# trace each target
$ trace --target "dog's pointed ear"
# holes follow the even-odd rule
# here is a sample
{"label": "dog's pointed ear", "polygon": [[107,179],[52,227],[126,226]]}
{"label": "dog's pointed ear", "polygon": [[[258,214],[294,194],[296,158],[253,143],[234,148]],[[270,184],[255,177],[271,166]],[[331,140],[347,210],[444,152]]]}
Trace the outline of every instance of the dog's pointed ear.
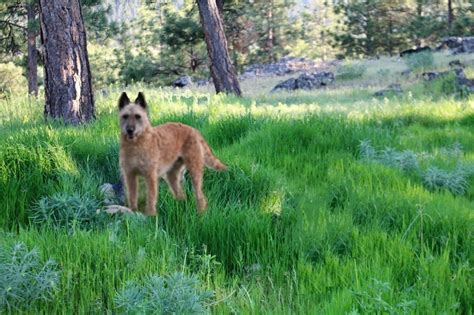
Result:
{"label": "dog's pointed ear", "polygon": [[139,105],[143,108],[145,109],[147,108],[147,104],[143,93],[141,92],[139,92],[137,97],[135,101],[134,102],[134,103]]}
{"label": "dog's pointed ear", "polygon": [[118,103],[119,110],[121,110],[126,106],[129,104],[130,104],[130,100],[127,95],[126,92],[123,92],[120,97]]}

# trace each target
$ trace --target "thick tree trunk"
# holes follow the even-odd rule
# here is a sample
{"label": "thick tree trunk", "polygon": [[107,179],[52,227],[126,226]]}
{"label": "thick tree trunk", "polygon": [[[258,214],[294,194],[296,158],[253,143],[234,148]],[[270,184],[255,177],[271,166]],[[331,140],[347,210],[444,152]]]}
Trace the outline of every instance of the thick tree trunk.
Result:
{"label": "thick tree trunk", "polygon": [[36,41],[37,31],[34,27],[34,23],[36,18],[35,7],[34,3],[28,2],[27,5],[28,33],[27,39],[28,47],[28,89],[29,95],[38,96],[38,89],[37,66],[37,58]]}
{"label": "thick tree trunk", "polygon": [[203,26],[207,48],[211,64],[210,69],[216,91],[216,93],[224,92],[229,93],[233,93],[239,96],[241,95],[240,87],[232,64],[229,56],[227,43],[224,31],[223,23],[216,4],[216,0],[197,0],[202,24]]}
{"label": "thick tree trunk", "polygon": [[45,91],[46,100],[44,113],[46,118],[60,119],[67,123],[77,124],[89,121],[95,117],[95,109],[92,91],[91,76],[86,44],[86,34],[79,0],[40,0],[40,14],[41,36],[44,47]]}
{"label": "thick tree trunk", "polygon": [[223,14],[224,4],[224,0],[216,0],[216,3],[217,7],[222,19],[223,19]]}

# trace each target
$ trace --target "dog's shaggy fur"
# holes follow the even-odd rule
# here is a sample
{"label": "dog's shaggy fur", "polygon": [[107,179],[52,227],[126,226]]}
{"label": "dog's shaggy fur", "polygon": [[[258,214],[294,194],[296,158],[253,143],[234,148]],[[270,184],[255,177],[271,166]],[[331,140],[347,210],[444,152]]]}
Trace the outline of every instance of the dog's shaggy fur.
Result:
{"label": "dog's shaggy fur", "polygon": [[156,205],[158,197],[158,190],[159,178],[164,178],[168,184],[175,198],[182,200],[186,198],[181,185],[184,170],[187,169],[191,177],[199,213],[203,213],[207,206],[207,201],[202,189],[203,170],[205,166],[221,171],[226,169],[225,165],[214,156],[211,150],[199,131],[189,126],[178,123],[167,123],[152,128],[147,113],[147,104],[141,91],[133,104],[129,99],[125,91],[121,96],[118,103],[121,132],[120,151],[120,168],[125,181],[128,205],[133,211],[137,210],[137,176],[145,177],[148,193],[145,214],[150,215],[156,215]]}

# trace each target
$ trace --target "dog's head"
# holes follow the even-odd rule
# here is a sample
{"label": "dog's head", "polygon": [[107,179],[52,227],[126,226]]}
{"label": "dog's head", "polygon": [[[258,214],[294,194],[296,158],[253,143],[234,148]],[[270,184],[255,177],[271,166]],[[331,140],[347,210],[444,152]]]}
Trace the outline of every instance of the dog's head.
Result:
{"label": "dog's head", "polygon": [[144,97],[143,93],[139,92],[137,97],[133,103],[130,100],[125,92],[123,92],[119,99],[118,105],[119,109],[119,115],[121,131],[122,135],[128,139],[133,140],[140,136],[150,125],[148,118],[147,111],[147,104]]}

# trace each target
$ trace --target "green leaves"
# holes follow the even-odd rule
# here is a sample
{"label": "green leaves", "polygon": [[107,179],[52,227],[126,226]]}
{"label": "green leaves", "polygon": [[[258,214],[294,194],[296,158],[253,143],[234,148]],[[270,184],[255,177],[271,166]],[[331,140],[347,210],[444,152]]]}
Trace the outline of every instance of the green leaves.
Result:
{"label": "green leaves", "polygon": [[0,313],[25,310],[39,300],[47,301],[52,298],[59,281],[59,271],[56,264],[53,260],[41,261],[38,251],[35,249],[29,251],[24,243],[17,243],[9,249],[0,247]]}

